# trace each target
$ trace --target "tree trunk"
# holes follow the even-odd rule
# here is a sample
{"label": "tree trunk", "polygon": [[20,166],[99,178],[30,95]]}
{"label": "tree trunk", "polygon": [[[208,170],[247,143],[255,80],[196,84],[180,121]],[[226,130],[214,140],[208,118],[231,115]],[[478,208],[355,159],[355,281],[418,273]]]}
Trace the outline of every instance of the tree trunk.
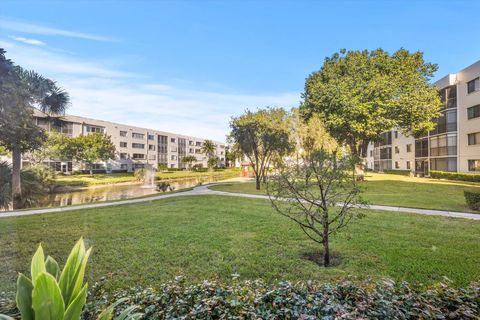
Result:
{"label": "tree trunk", "polygon": [[323,261],[324,267],[328,267],[330,264],[329,242],[328,234],[328,227],[323,229]]}
{"label": "tree trunk", "polygon": [[260,190],[261,177],[260,176],[256,174],[255,176],[256,182],[256,190]]}
{"label": "tree trunk", "polygon": [[12,191],[13,209],[22,209],[22,203],[21,180],[21,152],[18,147],[14,147],[12,151]]}

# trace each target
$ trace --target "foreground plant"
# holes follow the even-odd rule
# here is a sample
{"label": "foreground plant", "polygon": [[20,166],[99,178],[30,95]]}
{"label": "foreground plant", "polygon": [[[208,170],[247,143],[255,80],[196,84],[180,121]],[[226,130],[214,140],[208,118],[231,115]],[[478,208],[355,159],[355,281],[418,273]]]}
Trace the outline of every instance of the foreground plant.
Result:
{"label": "foreground plant", "polygon": [[[75,245],[72,250],[62,271],[61,270],[56,260],[49,256],[45,259],[43,249],[40,244],[31,261],[31,279],[20,273],[17,282],[16,305],[20,312],[22,320],[79,320],[86,301],[88,284],[83,282],[87,262],[91,252],[91,248],[86,250],[82,237]],[[127,299],[121,299],[114,304],[107,308],[99,315],[98,320],[108,320],[113,318],[114,308]],[[123,311],[116,319],[119,320],[138,319],[142,314],[131,314],[137,307],[131,306]],[[0,319],[13,319],[8,317],[0,315]]]}

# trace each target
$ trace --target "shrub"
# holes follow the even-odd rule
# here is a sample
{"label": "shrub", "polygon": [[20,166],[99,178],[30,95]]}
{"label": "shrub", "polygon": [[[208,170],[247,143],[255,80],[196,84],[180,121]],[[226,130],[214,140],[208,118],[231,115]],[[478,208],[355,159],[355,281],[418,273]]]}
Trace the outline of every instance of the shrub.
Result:
{"label": "shrub", "polygon": [[[176,280],[165,284],[156,289],[133,288],[129,290],[118,291],[111,295],[107,294],[102,283],[94,285],[91,294],[92,299],[88,302],[84,316],[88,319],[92,319],[109,299],[129,297],[129,303],[138,305],[144,313],[144,319],[325,319],[475,319],[480,313],[480,283],[473,283],[466,288],[456,289],[447,283],[440,283],[425,290],[414,287],[406,283],[395,283],[390,280],[376,282],[372,281],[356,284],[350,281],[344,281],[337,283],[322,283],[302,282],[298,283],[282,282],[273,285],[267,284],[259,280],[241,282],[234,280],[231,286],[208,281],[198,284],[187,284],[182,277],[177,277]],[[100,302],[96,297],[106,298],[104,302]]]}
{"label": "shrub", "polygon": [[412,172],[409,170],[384,170],[383,173],[388,174],[400,175],[404,176],[408,176],[412,175]]}
{"label": "shrub", "polygon": [[439,179],[443,179],[461,181],[476,182],[480,182],[480,174],[461,173],[459,172],[447,172],[430,170],[430,177],[432,178]]}
{"label": "shrub", "polygon": [[145,169],[141,168],[135,170],[134,175],[136,180],[141,182],[144,181],[146,172]]}
{"label": "shrub", "polygon": [[466,191],[464,191],[464,194],[468,207],[472,209],[473,210],[479,210],[480,212],[480,192]]}
{"label": "shrub", "polygon": [[169,182],[162,181],[162,182],[157,183],[156,187],[157,191],[163,192],[172,191],[175,189],[175,188],[171,186]]}

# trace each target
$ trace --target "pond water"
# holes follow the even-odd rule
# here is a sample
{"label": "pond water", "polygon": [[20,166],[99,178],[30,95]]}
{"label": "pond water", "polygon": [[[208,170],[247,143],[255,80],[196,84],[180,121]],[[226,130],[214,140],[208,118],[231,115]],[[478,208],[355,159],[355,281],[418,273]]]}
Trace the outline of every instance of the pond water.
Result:
{"label": "pond water", "polygon": [[[159,194],[164,193],[154,188],[147,188],[140,184],[130,184],[128,185],[111,185],[68,192],[56,193],[49,194],[42,199],[38,204],[37,207],[52,207],[67,206],[88,203],[107,201],[129,199],[154,194]],[[193,187],[201,184],[214,182],[222,179],[222,177],[217,178],[209,177],[202,177],[200,178],[192,178],[164,181],[169,183],[173,190],[179,190]]]}

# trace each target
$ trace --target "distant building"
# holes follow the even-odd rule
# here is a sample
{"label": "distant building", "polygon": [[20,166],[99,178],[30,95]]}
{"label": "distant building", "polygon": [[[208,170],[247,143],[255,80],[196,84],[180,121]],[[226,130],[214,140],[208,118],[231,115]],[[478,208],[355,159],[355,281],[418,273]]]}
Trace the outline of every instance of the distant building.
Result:
{"label": "distant building", "polygon": [[417,139],[411,136],[405,136],[395,130],[383,134],[379,142],[369,144],[366,161],[367,168],[378,171],[389,170],[409,170],[420,175],[428,175],[430,170],[473,173],[480,173],[480,61],[477,62],[455,74],[449,74],[436,82],[443,105],[442,110],[442,116],[435,120],[436,128],[425,136]]}
{"label": "distant building", "polygon": [[[72,137],[97,132],[104,133],[110,136],[116,148],[116,157],[106,162],[93,163],[92,170],[99,172],[131,172],[138,168],[142,168],[149,164],[155,168],[162,166],[170,168],[186,168],[182,160],[184,156],[192,155],[198,158],[196,164],[202,164],[203,167],[207,167],[208,158],[202,151],[203,142],[207,139],[171,133],[105,121],[70,115],[62,116],[59,121],[53,121],[40,111],[35,110],[35,120],[37,125],[48,131],[56,131]],[[45,162],[56,171],[68,173],[81,168],[80,164],[73,161],[61,161],[57,159],[50,159]],[[224,142],[213,141],[216,145],[216,155],[219,160],[219,165],[224,167],[226,147]]]}

